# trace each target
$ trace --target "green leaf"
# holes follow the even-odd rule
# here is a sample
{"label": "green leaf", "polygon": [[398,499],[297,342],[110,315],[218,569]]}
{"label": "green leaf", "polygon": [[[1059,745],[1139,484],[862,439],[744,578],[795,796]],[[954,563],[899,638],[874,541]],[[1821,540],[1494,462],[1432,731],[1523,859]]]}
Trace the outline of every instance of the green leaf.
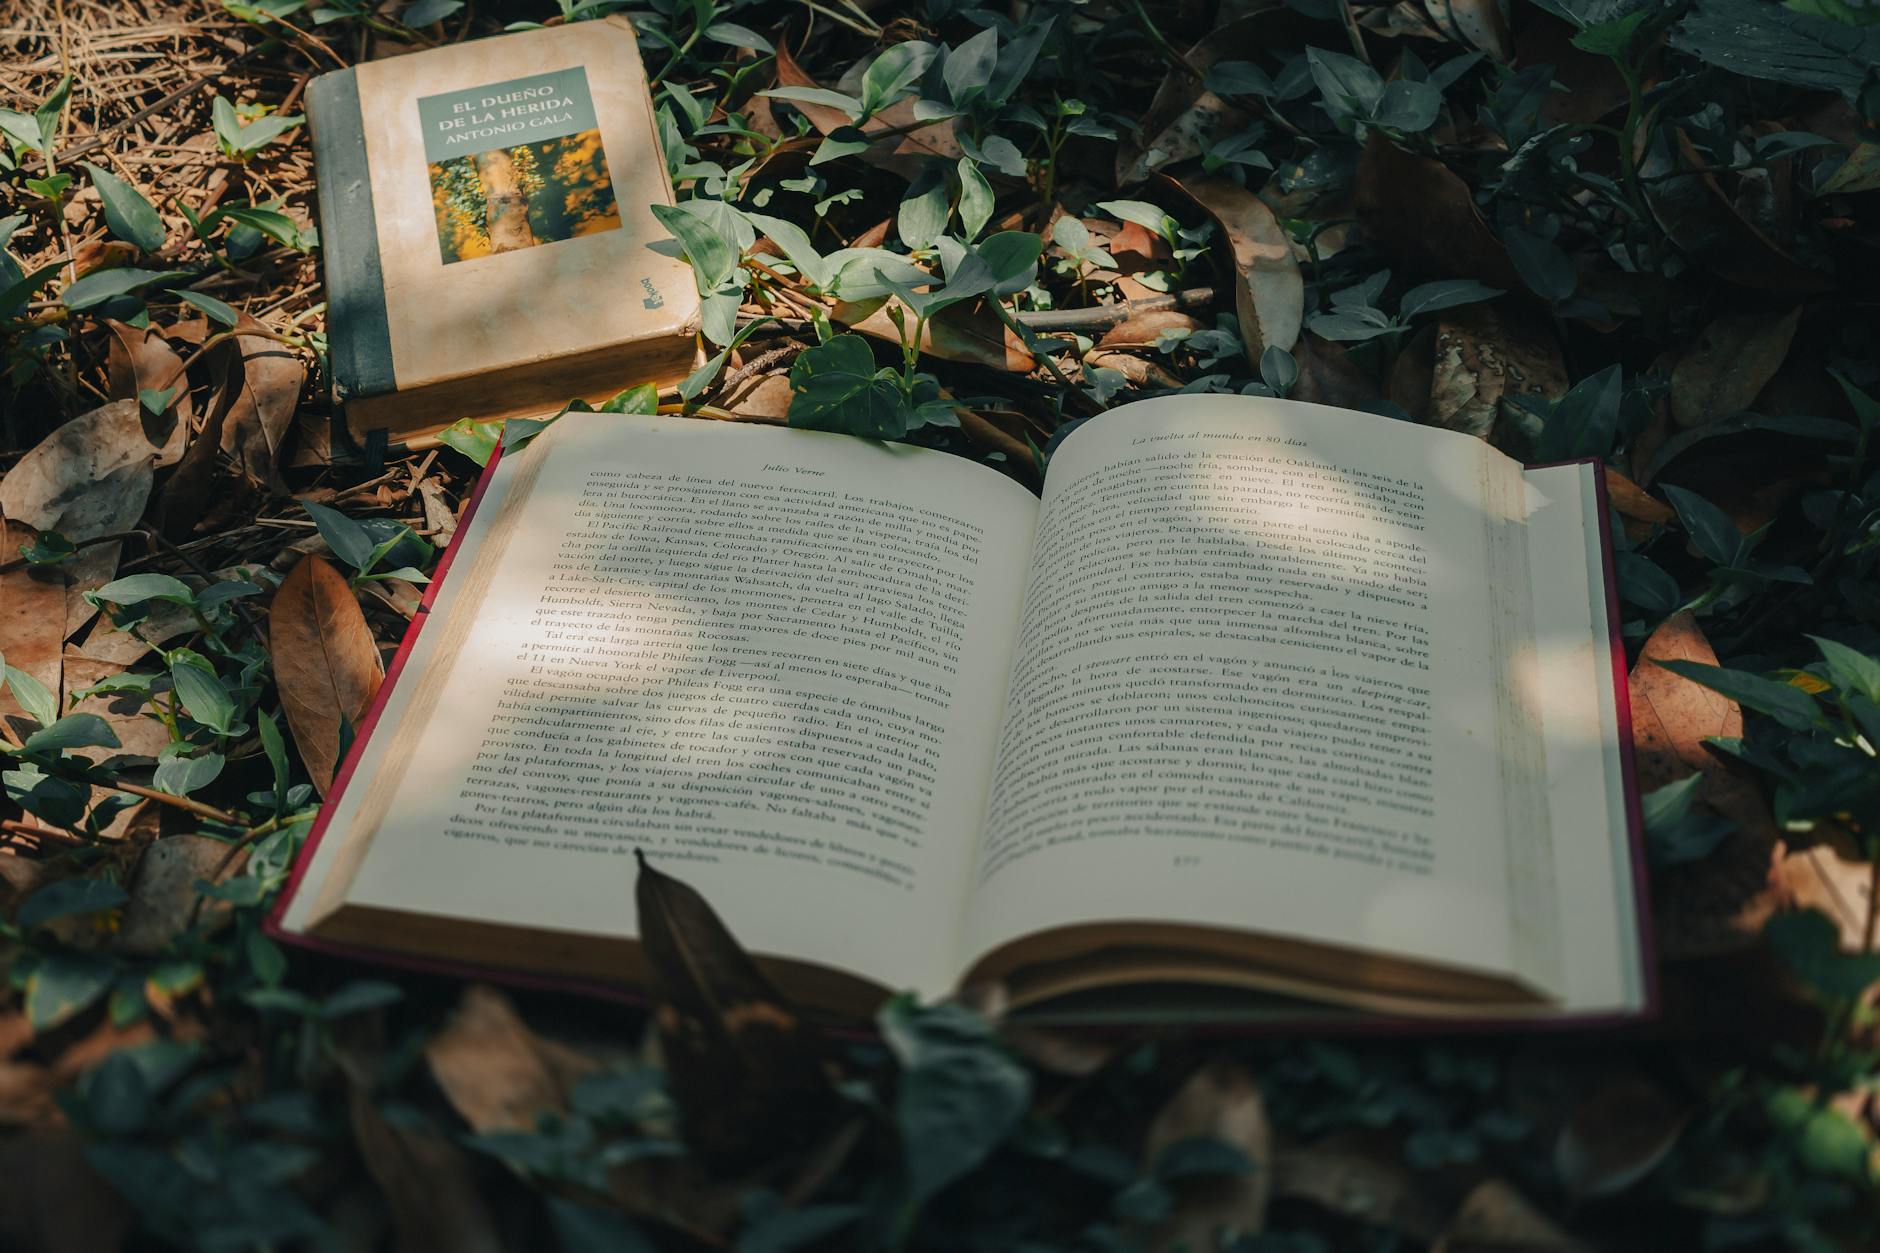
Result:
{"label": "green leaf", "polygon": [[51,725],[57,718],[57,705],[52,693],[36,678],[27,672],[1,662],[6,685],[10,688],[15,699],[28,716],[42,727]]}
{"label": "green leaf", "polygon": [[88,273],[65,288],[60,298],[66,307],[75,311],[91,308],[115,297],[137,291],[145,287],[191,277],[186,271],[155,271],[130,267],[120,267]]}
{"label": "green leaf", "polygon": [[561,1253],[657,1253],[657,1246],[629,1219],[616,1211],[588,1205],[560,1196],[551,1195],[547,1197],[548,1213]]}
{"label": "green leaf", "polygon": [[228,206],[221,211],[223,216],[241,226],[245,226],[287,247],[306,252],[310,245],[306,235],[292,218],[277,210],[247,206]]}
{"label": "green leaf", "polygon": [[97,715],[88,713],[74,713],[58,719],[38,730],[26,738],[23,745],[27,752],[61,752],[69,748],[94,746],[119,747],[121,742],[107,721]]}
{"label": "green leaf", "polygon": [[1638,28],[1647,15],[1643,9],[1632,13],[1588,26],[1574,35],[1571,40],[1573,46],[1590,53],[1615,59],[1624,59]]}
{"label": "green leaf", "polygon": [[38,531],[33,539],[21,545],[19,550],[20,556],[35,566],[57,565],[76,554],[78,547],[68,538],[55,530]]}
{"label": "green leaf", "polygon": [[416,0],[399,14],[399,21],[409,27],[416,28],[429,26],[443,20],[464,8],[464,0]]}
{"label": "green leaf", "polygon": [[186,796],[214,781],[221,773],[226,762],[223,754],[205,750],[192,756],[175,755],[162,757],[154,771],[153,783],[157,789],[171,795]]}
{"label": "green leaf", "polygon": [[107,992],[115,978],[115,967],[108,961],[92,956],[61,951],[46,955],[27,980],[25,1005],[28,1019],[35,1031],[46,1032],[60,1025],[91,1006]]}
{"label": "green leaf", "polygon": [[167,231],[154,206],[135,188],[114,174],[86,162],[84,167],[98,190],[108,228],[118,238],[135,245],[145,252],[154,252],[165,243]]}
{"label": "green leaf", "polygon": [[1837,641],[1819,636],[1809,635],[1810,639],[1816,644],[1828,666],[1831,677],[1836,686],[1845,692],[1857,692],[1880,704],[1880,661]]}
{"label": "green leaf", "polygon": [[486,467],[501,438],[502,421],[476,420],[465,418],[455,422],[438,434],[440,442],[467,457],[480,467]]}
{"label": "green leaf", "polygon": [[77,915],[92,914],[118,907],[128,899],[124,890],[110,880],[75,877],[55,881],[35,891],[20,907],[16,922],[22,932],[30,932],[56,919]]}
{"label": "green leaf", "polygon": [[997,62],[998,30],[989,26],[948,52],[942,71],[942,78],[947,91],[947,97],[957,109],[983,93],[990,81]]}
{"label": "green leaf", "polygon": [[1702,773],[1695,774],[1643,794],[1640,801],[1648,849],[1654,865],[1667,866],[1697,861],[1709,855],[1736,824],[1724,819],[1692,812],[1692,803],[1705,778]]}
{"label": "green leaf", "polygon": [[239,320],[238,315],[231,306],[215,298],[202,293],[187,289],[179,289],[174,294],[182,301],[196,308],[213,320],[225,326],[234,327]]}
{"label": "green leaf", "polygon": [[1681,676],[1717,691],[1744,706],[1765,714],[1791,730],[1808,731],[1822,726],[1824,721],[1815,698],[1799,688],[1750,673],[1682,660],[1668,660],[1654,663]]}
{"label": "green leaf", "polygon": [[355,980],[344,985],[330,996],[321,1006],[320,1015],[323,1019],[332,1020],[395,1003],[405,998],[403,990],[396,984],[375,980]]}
{"label": "green leaf", "polygon": [[967,242],[973,240],[984,228],[994,211],[995,197],[992,189],[975,162],[962,156],[957,166],[961,189],[959,211]]}
{"label": "green leaf", "polygon": [[1307,61],[1310,74],[1334,119],[1345,116],[1371,117],[1378,110],[1385,84],[1375,69],[1354,57],[1315,47],[1308,47]]}
{"label": "green leaf", "polygon": [[186,606],[194,603],[195,595],[189,586],[173,576],[157,573],[146,573],[123,577],[108,583],[92,594],[96,601],[105,602],[121,606],[131,606],[153,599]]}
{"label": "green leaf", "polygon": [[185,650],[181,650],[169,668],[175,693],[188,715],[198,723],[223,735],[232,734],[236,708],[235,702],[226,685],[214,671],[207,660]]}
{"label": "green leaf", "polygon": [[708,298],[723,285],[736,267],[740,249],[702,218],[681,207],[653,204],[651,208],[655,216],[680,244],[687,260],[693,269],[699,294]]}
{"label": "green leaf", "polygon": [[902,1067],[895,1099],[895,1119],[900,1133],[911,1213],[951,1183],[979,1166],[1019,1124],[1031,1101],[1031,1078],[1026,1069],[1003,1051],[986,1022],[959,1005],[945,1004],[923,1009],[907,997],[896,997],[883,1008],[877,1020],[883,1037]]}
{"label": "green leaf", "polygon": [[877,369],[871,346],[861,335],[843,334],[799,354],[789,374],[793,391],[788,416],[790,425],[886,439],[898,439],[908,431],[910,418],[905,398],[893,379]]}
{"label": "green leaf", "polygon": [[1174,219],[1158,206],[1147,202],[1132,200],[1113,200],[1098,203],[1091,207],[1125,222],[1132,222],[1164,238],[1173,238],[1177,227]]}
{"label": "green leaf", "polygon": [[363,573],[369,569],[373,560],[375,542],[364,526],[336,509],[302,500],[302,505],[314,522],[319,533],[335,554],[350,567]]}
{"label": "green leaf", "polygon": [[1502,238],[1517,272],[1527,286],[1536,294],[1549,301],[1564,301],[1577,290],[1579,282],[1578,271],[1571,257],[1550,240],[1527,228],[1510,224],[1502,228]]}
{"label": "green leaf", "polygon": [[925,71],[936,51],[932,45],[917,41],[909,41],[889,47],[873,60],[863,75],[861,97],[862,115],[872,116],[904,94]]}
{"label": "green leaf", "polygon": [[1766,924],[1764,933],[1776,955],[1823,998],[1832,1001],[1851,1000],[1862,995],[1866,989],[1880,979],[1880,953],[1847,954],[1841,950],[1838,927],[1829,916],[1813,908],[1778,914]]}
{"label": "green leaf", "polygon": [[[1726,513],[1694,493],[1674,485],[1666,485],[1666,493],[1697,550],[1716,565],[1730,567],[1737,565],[1743,548],[1743,537]],[[1618,366],[1608,367],[1616,372]]]}
{"label": "green leaf", "polygon": [[1583,457],[1602,457],[1610,451],[1617,433],[1623,386],[1622,368],[1616,363],[1582,379],[1551,408],[1536,446],[1536,459],[1542,461],[1568,460]]}
{"label": "green leaf", "polygon": [[734,23],[721,21],[713,23],[703,29],[703,38],[733,47],[750,49],[772,55],[775,50],[773,45],[765,38],[747,27]]}
{"label": "green leaf", "polygon": [[984,261],[994,277],[994,291],[999,294],[1008,294],[1029,285],[1036,265],[1042,253],[1044,242],[1040,235],[1022,231],[1002,231],[989,236],[973,248],[974,253]]}
{"label": "green leaf", "polygon": [[34,115],[40,137],[39,151],[53,153],[59,122],[69,97],[73,82],[73,75],[69,72],[63,75],[48,98],[36,109]]}
{"label": "green leaf", "polygon": [[285,807],[290,774],[289,762],[285,742],[275,718],[264,709],[257,713],[257,731],[272,771],[275,803],[277,812]]}
{"label": "green leaf", "polygon": [[160,415],[167,411],[172,400],[180,390],[180,386],[160,390],[148,388],[140,389],[138,395],[140,406],[153,415]]}
{"label": "green leaf", "polygon": [[1421,314],[1487,300],[1502,295],[1503,291],[1471,279],[1451,279],[1422,284],[1407,291],[1399,304],[1399,317],[1406,321]]}
{"label": "green leaf", "polygon": [[658,406],[658,386],[648,383],[625,389],[609,399],[599,407],[599,412],[622,414],[655,414]]}
{"label": "green leaf", "polygon": [[23,308],[36,291],[56,277],[63,267],[62,263],[54,263],[21,278],[0,291],[0,318],[11,318]]}
{"label": "green leaf", "polygon": [[1855,27],[1760,0],[1700,0],[1672,33],[1671,46],[1706,63],[1746,77],[1777,82],[1793,88],[1835,91],[1854,101],[1874,66],[1880,65],[1880,27]]}
{"label": "green leaf", "polygon": [[784,219],[747,211],[744,215],[751,224],[781,248],[802,277],[813,286],[820,289],[826,286],[832,276],[829,264],[814,248],[808,236],[800,227]]}
{"label": "green leaf", "polygon": [[945,181],[930,164],[909,188],[897,210],[896,225],[899,238],[909,249],[918,250],[931,247],[944,231],[951,212]]}

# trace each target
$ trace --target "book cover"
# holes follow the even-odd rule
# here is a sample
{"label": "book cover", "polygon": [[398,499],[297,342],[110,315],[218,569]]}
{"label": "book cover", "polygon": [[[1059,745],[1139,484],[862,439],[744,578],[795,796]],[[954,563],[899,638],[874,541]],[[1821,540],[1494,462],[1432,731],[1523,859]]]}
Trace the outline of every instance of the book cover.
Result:
{"label": "book cover", "polygon": [[691,272],[651,209],[673,200],[634,34],[625,20],[610,19],[503,35],[356,66],[319,77],[307,92],[317,165],[334,393],[352,440],[381,429],[399,439],[466,417],[497,417],[555,407],[574,397],[600,397],[639,382],[671,382],[692,368],[699,305]]}

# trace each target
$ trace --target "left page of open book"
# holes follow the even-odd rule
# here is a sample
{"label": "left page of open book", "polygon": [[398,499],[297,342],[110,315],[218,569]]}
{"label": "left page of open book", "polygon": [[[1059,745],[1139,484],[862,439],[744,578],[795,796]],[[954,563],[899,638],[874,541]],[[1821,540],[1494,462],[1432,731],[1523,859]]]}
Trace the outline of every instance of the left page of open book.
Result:
{"label": "left page of open book", "polygon": [[612,939],[634,935],[634,849],[701,890],[748,948],[935,994],[952,984],[951,951],[977,837],[1036,512],[1035,498],[994,471],[942,453],[821,433],[660,418],[571,414],[500,464],[445,587],[283,926],[312,932],[339,904]]}

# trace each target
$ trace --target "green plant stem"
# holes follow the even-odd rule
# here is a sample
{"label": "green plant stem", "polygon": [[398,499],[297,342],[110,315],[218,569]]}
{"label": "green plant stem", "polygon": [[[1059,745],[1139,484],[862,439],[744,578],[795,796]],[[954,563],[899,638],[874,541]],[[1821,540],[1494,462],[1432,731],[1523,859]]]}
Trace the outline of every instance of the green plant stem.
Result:
{"label": "green plant stem", "polygon": [[1198,81],[1206,76],[1192,64],[1183,53],[1173,46],[1146,11],[1140,0],[1128,0],[1128,9],[1140,25],[1152,44],[1170,63],[1172,67],[1180,69]]}
{"label": "green plant stem", "polygon": [[[1093,413],[1103,412],[1105,407],[1097,398],[1084,387],[1070,379],[1062,370],[1048,351],[1037,350],[1035,355],[1053,377],[1076,399]],[[1012,332],[1029,351],[1033,351],[1034,335],[1021,325],[1003,302],[994,297],[988,303],[1004,326]]]}

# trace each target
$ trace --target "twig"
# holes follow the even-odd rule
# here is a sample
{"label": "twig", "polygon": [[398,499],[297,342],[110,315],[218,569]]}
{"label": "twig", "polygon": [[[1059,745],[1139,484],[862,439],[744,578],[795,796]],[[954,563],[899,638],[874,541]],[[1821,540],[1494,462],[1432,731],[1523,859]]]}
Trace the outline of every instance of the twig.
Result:
{"label": "twig", "polygon": [[221,68],[202,75],[188,84],[165,95],[158,100],[86,139],[69,146],[58,153],[57,160],[62,163],[84,155],[100,147],[117,132],[159,112],[224,75],[254,54],[251,50],[237,56]]}
{"label": "twig", "polygon": [[780,362],[791,358],[804,350],[808,346],[799,341],[792,342],[766,350],[725,377],[719,387],[719,392],[723,394],[749,378],[764,372]]}
{"label": "twig", "polygon": [[1216,294],[1213,287],[1197,287],[1170,294],[1073,309],[1029,311],[1014,315],[1020,324],[1033,331],[1052,331],[1108,328],[1145,313],[1192,308],[1212,304]]}

